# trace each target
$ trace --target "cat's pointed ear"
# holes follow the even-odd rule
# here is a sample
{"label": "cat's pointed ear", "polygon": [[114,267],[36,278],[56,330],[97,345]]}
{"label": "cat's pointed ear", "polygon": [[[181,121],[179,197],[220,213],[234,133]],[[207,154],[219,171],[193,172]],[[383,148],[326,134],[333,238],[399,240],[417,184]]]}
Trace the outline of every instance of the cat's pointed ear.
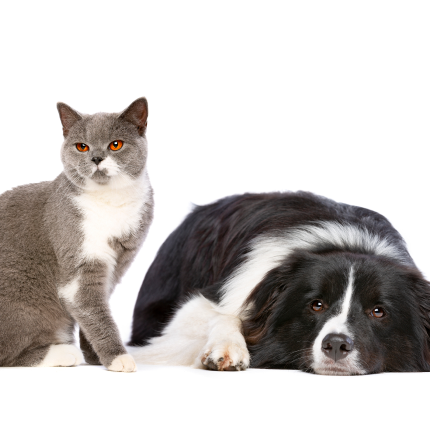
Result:
{"label": "cat's pointed ear", "polygon": [[70,128],[83,117],[76,111],[66,104],[61,102],[57,102],[57,108],[59,113],[63,128],[63,136],[67,138]]}
{"label": "cat's pointed ear", "polygon": [[136,126],[140,135],[144,135],[147,126],[148,108],[148,104],[146,98],[142,97],[136,100],[127,108],[119,115],[119,118],[124,120]]}

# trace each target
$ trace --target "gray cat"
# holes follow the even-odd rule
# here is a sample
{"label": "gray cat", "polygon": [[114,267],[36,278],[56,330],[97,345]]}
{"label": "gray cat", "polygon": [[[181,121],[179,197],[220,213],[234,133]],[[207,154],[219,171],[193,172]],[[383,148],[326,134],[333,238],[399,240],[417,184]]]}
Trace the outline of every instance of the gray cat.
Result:
{"label": "gray cat", "polygon": [[0,366],[75,366],[83,361],[82,353],[73,343],[75,321],[80,325],[80,344],[86,361],[91,364],[104,364],[109,370],[127,372],[136,371],[135,362],[125,349],[108,305],[109,296],[129,266],[144,240],[153,217],[153,194],[146,170],[147,146],[145,136],[148,107],[146,98],[139,98],[120,114],[102,113],[91,115],[81,114],[61,102],[57,105],[63,127],[64,142],[61,151],[64,170],[54,181],[22,186],[6,192],[0,198]]}

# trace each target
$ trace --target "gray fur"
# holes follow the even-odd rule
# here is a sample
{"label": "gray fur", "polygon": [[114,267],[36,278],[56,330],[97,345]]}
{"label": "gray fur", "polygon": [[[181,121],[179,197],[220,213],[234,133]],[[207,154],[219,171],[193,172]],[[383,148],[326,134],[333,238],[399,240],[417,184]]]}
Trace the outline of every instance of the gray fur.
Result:
{"label": "gray fur", "polygon": [[[109,296],[131,263],[145,238],[153,217],[153,194],[146,175],[147,144],[145,137],[147,113],[147,101],[142,97],[134,102],[121,114],[100,113],[93,115],[80,114],[62,102],[58,104],[64,138],[61,154],[64,170],[54,181],[22,186],[6,192],[0,196],[0,366],[36,366],[43,360],[50,346],[57,344],[72,344],[75,321],[79,324],[81,347],[89,364],[101,363],[108,367],[117,356],[127,354],[108,306]],[[142,188],[146,190],[142,202],[137,201],[137,225],[119,237],[106,232],[107,257],[114,260],[99,258],[85,250],[85,223],[87,214],[77,202],[84,197],[92,203],[105,193],[109,196],[133,195]],[[95,167],[93,157],[107,158],[114,163],[118,172],[114,174],[101,163]],[[109,150],[109,144],[117,139],[125,143],[119,151]],[[76,294],[64,293],[72,282],[77,284]],[[85,152],[78,152],[76,143],[85,143],[90,149]],[[116,226],[129,220],[120,218],[114,220]],[[108,215],[115,216],[115,204],[111,203],[113,208]]]}

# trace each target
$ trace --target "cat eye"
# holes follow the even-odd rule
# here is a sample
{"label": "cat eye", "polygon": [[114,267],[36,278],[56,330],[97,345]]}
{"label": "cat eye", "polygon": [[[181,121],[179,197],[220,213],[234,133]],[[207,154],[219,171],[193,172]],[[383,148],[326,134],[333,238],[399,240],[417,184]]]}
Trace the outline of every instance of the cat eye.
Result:
{"label": "cat eye", "polygon": [[374,317],[375,318],[381,318],[385,316],[386,314],[385,310],[382,307],[378,306],[371,311],[370,316]]}
{"label": "cat eye", "polygon": [[123,142],[121,140],[117,140],[110,143],[109,148],[114,151],[120,150],[123,145]]}
{"label": "cat eye", "polygon": [[89,149],[88,145],[87,145],[83,143],[78,143],[77,142],[76,147],[80,152],[85,152],[89,150]]}
{"label": "cat eye", "polygon": [[320,300],[314,300],[311,304],[310,306],[313,311],[316,312],[320,312],[324,309],[323,302]]}

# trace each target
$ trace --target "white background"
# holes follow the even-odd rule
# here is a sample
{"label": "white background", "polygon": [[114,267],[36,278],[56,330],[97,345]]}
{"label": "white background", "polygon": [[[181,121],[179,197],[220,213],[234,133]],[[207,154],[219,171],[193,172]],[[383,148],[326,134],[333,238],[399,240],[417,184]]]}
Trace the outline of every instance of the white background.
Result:
{"label": "white background", "polygon": [[[124,339],[128,341],[134,301],[145,273],[159,246],[195,204],[205,204],[224,196],[248,191],[309,190],[336,200],[373,209],[387,216],[405,238],[414,259],[423,272],[430,276],[428,213],[428,157],[430,105],[430,3],[413,1],[282,1],[152,2],[124,1],[2,2],[0,34],[0,192],[22,184],[54,179],[62,170],[59,153],[63,137],[55,103],[60,100],[85,113],[120,111],[141,95],[148,98],[149,173],[155,192],[156,216],[146,243],[111,300],[112,308]],[[114,375],[94,366],[74,369],[0,369],[2,420],[15,419],[14,428],[117,428],[124,425],[152,428],[280,427],[389,426],[423,425],[429,378],[427,374],[382,375],[350,378],[313,376],[291,371],[253,371],[228,375],[185,369],[141,366],[137,375]]]}

